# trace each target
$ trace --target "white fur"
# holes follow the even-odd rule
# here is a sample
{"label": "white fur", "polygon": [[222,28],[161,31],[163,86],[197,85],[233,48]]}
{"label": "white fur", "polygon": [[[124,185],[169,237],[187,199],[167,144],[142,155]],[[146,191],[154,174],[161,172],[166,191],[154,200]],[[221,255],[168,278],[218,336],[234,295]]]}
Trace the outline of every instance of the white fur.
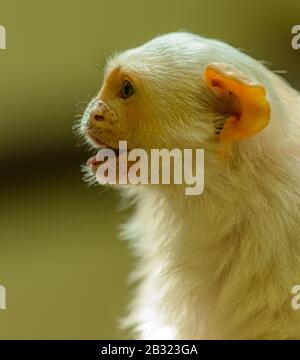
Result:
{"label": "white fur", "polygon": [[[163,131],[154,138],[153,145],[187,148],[205,148],[205,192],[199,196],[185,196],[181,186],[136,186],[123,188],[125,197],[136,199],[136,211],[130,222],[124,226],[124,232],[140,262],[133,276],[140,283],[125,324],[134,328],[136,337],[150,339],[165,338],[188,339],[300,339],[300,312],[291,308],[291,288],[300,281],[300,96],[288,84],[257,61],[224,43],[185,33],[174,33],[159,37],[140,47],[121,53],[109,62],[108,69],[121,65],[144,76],[150,103],[153,108],[153,114],[161,124]],[[206,66],[215,62],[233,65],[252,82],[259,83],[265,87],[271,108],[271,118],[269,126],[256,136],[233,144],[228,158],[221,159],[215,154],[219,143],[215,140],[212,120],[221,115],[212,111],[213,96],[208,90],[203,79],[203,72]]]}

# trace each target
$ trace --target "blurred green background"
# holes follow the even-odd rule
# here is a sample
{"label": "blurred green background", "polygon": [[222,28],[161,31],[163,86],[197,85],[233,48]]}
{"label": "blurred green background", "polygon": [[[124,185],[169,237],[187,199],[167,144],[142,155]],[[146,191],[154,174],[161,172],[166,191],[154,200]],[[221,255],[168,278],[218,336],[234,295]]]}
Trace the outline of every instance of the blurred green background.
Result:
{"label": "blurred green background", "polygon": [[118,195],[106,190],[102,195],[100,188],[87,188],[83,181],[80,166],[90,155],[77,146],[71,128],[80,103],[86,101],[98,91],[103,76],[96,65],[102,66],[106,57],[112,52],[135,46],[159,34],[182,29],[223,40],[243,49],[255,57],[272,63],[272,70],[288,70],[284,75],[296,88],[300,89],[300,52],[291,48],[291,27],[300,23],[300,0],[283,1],[197,0],[106,1],[96,0],[74,1],[0,0],[0,24],[7,28],[7,50],[0,50],[0,202],[0,283],[7,288],[7,310],[0,311],[0,339],[102,339],[127,337],[117,329],[118,318],[124,313],[130,297],[127,276],[134,263],[128,252],[126,242],[118,240],[118,226],[128,214],[117,211]]}

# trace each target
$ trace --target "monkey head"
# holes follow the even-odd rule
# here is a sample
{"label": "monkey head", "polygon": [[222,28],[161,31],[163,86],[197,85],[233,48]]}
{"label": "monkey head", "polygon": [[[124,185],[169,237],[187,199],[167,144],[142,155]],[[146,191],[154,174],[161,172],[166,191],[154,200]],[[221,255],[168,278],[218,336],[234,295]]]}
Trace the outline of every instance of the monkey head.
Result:
{"label": "monkey head", "polygon": [[[228,148],[235,142],[252,137],[265,128],[270,118],[270,109],[264,85],[266,68],[255,60],[224,43],[187,33],[171,33],[154,39],[144,45],[118,54],[109,59],[105,69],[104,80],[99,92],[90,102],[81,120],[81,130],[90,144],[97,148],[105,147],[113,149],[118,156],[118,142],[126,139],[129,149],[140,148],[147,150],[161,148],[174,149],[201,148],[216,154],[220,148]],[[89,164],[94,173],[98,165],[92,159]]]}

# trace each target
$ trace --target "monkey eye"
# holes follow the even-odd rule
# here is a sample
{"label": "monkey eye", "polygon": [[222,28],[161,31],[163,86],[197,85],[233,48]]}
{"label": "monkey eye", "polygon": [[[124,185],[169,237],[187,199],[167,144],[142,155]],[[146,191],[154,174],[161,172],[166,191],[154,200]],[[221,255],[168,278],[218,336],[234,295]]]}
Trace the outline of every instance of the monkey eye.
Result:
{"label": "monkey eye", "polygon": [[121,91],[120,92],[120,96],[122,99],[126,99],[130,97],[134,94],[134,89],[132,84],[127,80],[125,80],[122,85]]}

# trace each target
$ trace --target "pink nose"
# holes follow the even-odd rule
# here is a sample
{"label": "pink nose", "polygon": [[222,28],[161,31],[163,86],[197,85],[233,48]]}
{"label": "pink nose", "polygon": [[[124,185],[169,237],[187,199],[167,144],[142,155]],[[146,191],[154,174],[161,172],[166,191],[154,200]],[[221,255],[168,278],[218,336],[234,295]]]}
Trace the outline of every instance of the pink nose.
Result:
{"label": "pink nose", "polygon": [[89,120],[92,121],[102,121],[105,119],[104,117],[106,110],[105,106],[100,100],[97,105],[94,106],[90,113]]}

